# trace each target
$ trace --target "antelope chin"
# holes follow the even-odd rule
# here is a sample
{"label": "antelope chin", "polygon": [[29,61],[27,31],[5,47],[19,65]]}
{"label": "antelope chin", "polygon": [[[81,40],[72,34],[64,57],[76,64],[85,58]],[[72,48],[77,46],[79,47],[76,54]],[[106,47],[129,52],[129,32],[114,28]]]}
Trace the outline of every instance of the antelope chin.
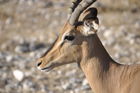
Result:
{"label": "antelope chin", "polygon": [[54,68],[53,66],[49,66],[49,67],[42,68],[41,71],[49,72],[50,71]]}

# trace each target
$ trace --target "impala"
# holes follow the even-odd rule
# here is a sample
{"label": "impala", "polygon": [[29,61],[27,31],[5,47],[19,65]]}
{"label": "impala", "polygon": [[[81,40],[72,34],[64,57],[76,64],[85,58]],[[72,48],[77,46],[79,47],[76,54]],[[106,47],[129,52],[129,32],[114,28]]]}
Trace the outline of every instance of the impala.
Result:
{"label": "impala", "polygon": [[140,65],[136,64],[122,64],[118,62],[115,62],[109,55],[99,39],[97,34],[99,23],[97,15],[97,9],[92,7],[93,8],[89,8],[89,6],[95,2],[97,0],[76,0],[73,4],[72,6],[70,15],[59,36],[50,49],[39,59],[38,58],[38,63],[37,65],[40,70],[44,70],[49,71],[59,66],[72,63],[77,63],[84,73],[87,79],[89,84],[94,92],[97,93],[140,93]]}

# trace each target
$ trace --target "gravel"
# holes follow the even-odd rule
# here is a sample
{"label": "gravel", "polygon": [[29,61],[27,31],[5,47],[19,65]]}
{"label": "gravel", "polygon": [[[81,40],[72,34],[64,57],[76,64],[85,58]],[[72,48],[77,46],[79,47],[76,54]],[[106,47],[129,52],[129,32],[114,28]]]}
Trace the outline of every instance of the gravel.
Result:
{"label": "gravel", "polygon": [[[63,18],[67,18],[68,6],[70,6],[70,1],[62,0],[57,0],[59,1],[53,0],[0,0],[0,78],[0,93],[92,93],[91,89],[82,71],[78,68],[77,64],[70,64],[56,69],[48,73],[37,70],[36,63],[36,59],[40,57],[50,46],[54,41],[59,33],[59,31],[62,27],[66,20]],[[124,2],[115,1],[115,5],[112,5],[112,0],[108,0],[103,4],[104,0],[102,0],[96,4],[99,10],[100,28],[98,32],[99,36],[105,47],[109,53],[116,61],[121,62],[127,63],[131,62],[138,63],[140,62],[140,31],[139,33],[140,27],[140,16],[139,2],[131,0],[127,0]],[[131,1],[131,8],[129,3],[127,3]]]}

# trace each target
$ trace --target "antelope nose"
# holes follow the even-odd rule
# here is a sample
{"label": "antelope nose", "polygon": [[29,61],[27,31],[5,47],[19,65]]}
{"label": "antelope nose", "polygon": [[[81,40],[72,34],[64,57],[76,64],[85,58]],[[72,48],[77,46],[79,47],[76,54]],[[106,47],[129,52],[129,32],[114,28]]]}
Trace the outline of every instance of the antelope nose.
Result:
{"label": "antelope nose", "polygon": [[37,61],[37,62],[36,66],[39,67],[42,63],[42,59],[40,57]]}
{"label": "antelope nose", "polygon": [[37,64],[38,68],[42,63],[43,62],[38,62]]}
{"label": "antelope nose", "polygon": [[40,71],[41,69],[40,65],[43,63],[41,61],[37,63],[37,67]]}

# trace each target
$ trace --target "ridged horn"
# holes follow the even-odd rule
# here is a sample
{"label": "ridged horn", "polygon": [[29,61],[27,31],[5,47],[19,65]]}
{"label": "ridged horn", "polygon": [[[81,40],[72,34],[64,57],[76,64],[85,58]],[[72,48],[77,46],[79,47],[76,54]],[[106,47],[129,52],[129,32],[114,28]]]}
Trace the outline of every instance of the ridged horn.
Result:
{"label": "ridged horn", "polygon": [[70,9],[72,9],[71,12],[71,16],[69,18],[69,22],[71,25],[75,25],[76,22],[78,22],[79,17],[84,10],[88,8],[91,4],[92,4],[97,0],[82,0],[84,1],[80,0],[76,0],[73,4],[72,8]]}

